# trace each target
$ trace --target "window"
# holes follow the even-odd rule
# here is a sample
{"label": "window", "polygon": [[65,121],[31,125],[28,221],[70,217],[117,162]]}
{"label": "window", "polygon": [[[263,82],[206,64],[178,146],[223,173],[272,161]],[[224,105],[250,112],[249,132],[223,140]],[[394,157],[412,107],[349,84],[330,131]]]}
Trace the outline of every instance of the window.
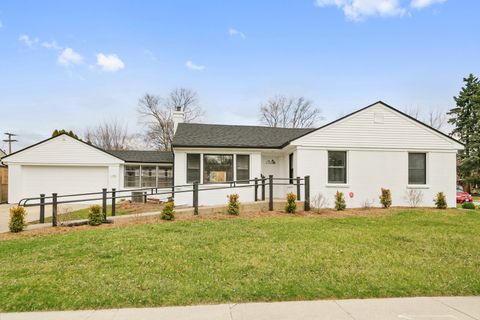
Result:
{"label": "window", "polygon": [[156,166],[142,166],[141,169],[142,174],[141,185],[143,187],[156,187],[156,183],[157,173]]}
{"label": "window", "polygon": [[191,183],[196,182],[194,181],[200,182],[200,154],[187,154],[187,183]]}
{"label": "window", "polygon": [[408,184],[416,185],[421,184],[426,184],[426,153],[409,153],[408,158],[408,166],[409,170],[408,175]]}
{"label": "window", "polygon": [[346,174],[346,151],[328,151],[328,183],[334,183],[345,184],[347,183]]}
{"label": "window", "polygon": [[204,160],[204,183],[224,182],[233,180],[233,155],[204,155],[203,162]]}
{"label": "window", "polygon": [[124,186],[129,188],[132,187],[140,187],[140,166],[125,166],[124,185]]}
{"label": "window", "polygon": [[294,175],[293,158],[293,153],[289,154],[289,183],[292,184],[294,183]]}
{"label": "window", "polygon": [[[249,155],[237,155],[236,158],[236,176],[237,174],[236,180],[249,180],[250,178],[249,165],[250,159]],[[249,182],[245,182],[243,183],[247,183]]]}
{"label": "window", "polygon": [[171,167],[166,168],[164,167],[159,167],[158,170],[158,187],[160,188],[164,188],[171,187],[173,184],[173,171]]}

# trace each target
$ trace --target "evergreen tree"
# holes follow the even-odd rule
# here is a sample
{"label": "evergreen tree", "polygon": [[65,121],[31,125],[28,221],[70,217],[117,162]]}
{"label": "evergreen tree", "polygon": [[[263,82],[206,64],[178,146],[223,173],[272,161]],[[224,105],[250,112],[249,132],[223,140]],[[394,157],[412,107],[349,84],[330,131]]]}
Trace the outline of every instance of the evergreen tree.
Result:
{"label": "evergreen tree", "polygon": [[55,129],[52,134],[52,137],[55,137],[64,134],[66,134],[76,139],[79,139],[77,135],[72,131],[71,130],[67,132],[66,130],[62,129],[61,130]]}
{"label": "evergreen tree", "polygon": [[459,153],[459,168],[458,172],[462,181],[468,183],[470,191],[471,184],[480,184],[480,82],[472,73],[468,77],[463,79],[465,84],[462,88],[457,97],[453,97],[456,103],[456,107],[452,108],[448,113],[451,117],[448,122],[454,125],[452,134],[460,139],[465,145],[465,149]]}

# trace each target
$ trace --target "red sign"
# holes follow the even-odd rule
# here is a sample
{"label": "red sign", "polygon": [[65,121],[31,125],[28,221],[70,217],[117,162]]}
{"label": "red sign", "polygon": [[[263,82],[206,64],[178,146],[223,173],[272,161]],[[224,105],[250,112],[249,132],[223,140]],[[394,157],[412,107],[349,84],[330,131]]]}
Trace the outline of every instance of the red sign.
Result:
{"label": "red sign", "polygon": [[352,198],[354,197],[354,193],[353,192],[349,192],[349,197]]}

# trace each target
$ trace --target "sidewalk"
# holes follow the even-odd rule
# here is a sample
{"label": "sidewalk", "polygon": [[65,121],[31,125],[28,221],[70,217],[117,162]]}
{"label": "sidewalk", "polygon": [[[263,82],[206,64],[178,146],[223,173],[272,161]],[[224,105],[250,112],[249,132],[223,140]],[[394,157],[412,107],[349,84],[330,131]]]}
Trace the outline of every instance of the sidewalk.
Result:
{"label": "sidewalk", "polygon": [[21,320],[26,319],[47,320],[75,320],[79,319],[100,320],[127,320],[131,319],[140,320],[158,319],[195,320],[262,320],[273,319],[278,320],[319,319],[352,320],[415,320],[419,319],[426,320],[432,319],[439,320],[470,320],[474,319],[480,320],[480,297],[420,297],[416,298],[405,298],[338,300],[305,301],[291,302],[259,303],[230,304],[178,307],[100,310],[96,311],[39,312],[29,313],[0,313],[0,320]]}

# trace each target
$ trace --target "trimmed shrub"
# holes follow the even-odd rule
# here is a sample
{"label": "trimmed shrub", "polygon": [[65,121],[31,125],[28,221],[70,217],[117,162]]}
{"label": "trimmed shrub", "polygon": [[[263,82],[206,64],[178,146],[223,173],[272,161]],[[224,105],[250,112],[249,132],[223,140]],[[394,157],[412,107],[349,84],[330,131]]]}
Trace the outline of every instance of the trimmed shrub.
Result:
{"label": "trimmed shrub", "polygon": [[475,204],[471,202],[463,202],[462,204],[462,208],[465,209],[475,209]]}
{"label": "trimmed shrub", "polygon": [[88,224],[92,226],[96,226],[101,224],[103,223],[103,219],[102,208],[100,205],[93,205],[89,207],[88,218]]}
{"label": "trimmed shrub", "polygon": [[295,213],[296,211],[296,195],[293,193],[288,193],[287,196],[287,202],[285,207],[285,211],[288,213]]}
{"label": "trimmed shrub", "polygon": [[434,200],[435,204],[438,209],[446,209],[447,207],[447,203],[445,194],[443,192],[439,192]]}
{"label": "trimmed shrub", "polygon": [[240,211],[240,207],[239,196],[238,194],[231,194],[227,196],[228,200],[228,208],[227,212],[232,215],[239,215]]}
{"label": "trimmed shrub", "polygon": [[162,220],[174,220],[175,218],[174,202],[168,202],[164,204],[161,214],[161,216],[160,216]]}
{"label": "trimmed shrub", "polygon": [[381,188],[380,202],[382,204],[383,208],[388,208],[391,206],[392,202],[391,193],[390,189],[385,188]]}
{"label": "trimmed shrub", "polygon": [[345,198],[343,192],[341,192],[337,191],[335,195],[335,209],[338,211],[342,211],[346,209],[346,205]]}
{"label": "trimmed shrub", "polygon": [[13,207],[9,209],[10,214],[9,229],[11,232],[15,233],[23,231],[26,224],[25,218],[27,213],[26,212],[25,208],[18,206],[17,207]]}

